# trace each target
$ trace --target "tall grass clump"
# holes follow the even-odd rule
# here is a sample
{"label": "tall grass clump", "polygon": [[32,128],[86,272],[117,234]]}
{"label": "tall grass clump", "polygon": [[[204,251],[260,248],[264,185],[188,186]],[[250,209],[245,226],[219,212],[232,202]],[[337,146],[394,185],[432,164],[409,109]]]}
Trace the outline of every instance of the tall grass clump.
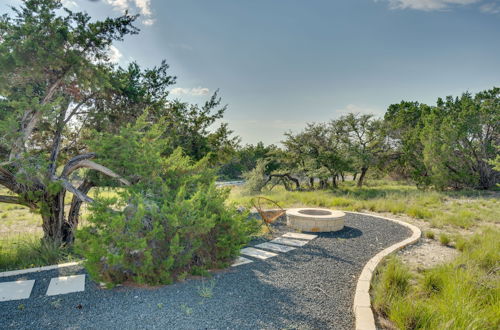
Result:
{"label": "tall grass clump", "polygon": [[387,315],[390,310],[390,308],[395,301],[402,299],[406,296],[410,287],[411,273],[409,269],[404,265],[402,264],[400,260],[394,257],[389,257],[383,264],[373,285],[374,298],[374,307],[380,314]]}
{"label": "tall grass clump", "polygon": [[0,240],[0,271],[29,268],[55,264],[70,261],[78,258],[73,252],[71,248],[62,246],[57,242],[41,239],[41,235],[35,234],[25,234],[23,235],[18,235]]}
{"label": "tall grass clump", "polygon": [[[500,231],[496,229],[485,229],[468,240],[467,244],[463,244],[463,252],[454,262],[425,270],[422,274],[405,272],[402,265],[392,259],[377,272],[373,284],[373,301],[377,312],[388,318],[400,329],[500,329]],[[404,279],[395,282],[395,278]],[[398,285],[394,283],[404,283]],[[395,284],[395,288],[390,287]]]}

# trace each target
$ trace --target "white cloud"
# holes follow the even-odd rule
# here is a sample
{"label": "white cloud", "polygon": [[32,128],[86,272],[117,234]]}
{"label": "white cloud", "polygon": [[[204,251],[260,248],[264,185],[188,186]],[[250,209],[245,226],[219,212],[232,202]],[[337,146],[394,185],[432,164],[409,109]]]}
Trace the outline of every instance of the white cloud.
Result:
{"label": "white cloud", "polygon": [[194,88],[188,89],[190,88],[179,88],[179,87],[171,90],[171,94],[174,95],[184,95],[201,96],[206,95],[211,91],[207,88],[204,88],[200,87]]}
{"label": "white cloud", "polygon": [[119,49],[112,45],[109,47],[108,54],[109,58],[111,62],[116,63],[118,63],[123,56],[123,55]]}
{"label": "white cloud", "polygon": [[141,22],[145,25],[149,26],[153,25],[156,21],[156,19],[148,18],[146,19],[145,19]]}
{"label": "white cloud", "polygon": [[147,26],[154,24],[155,20],[152,17],[151,0],[105,0],[105,2],[113,7],[113,9],[122,12],[128,9],[132,13],[135,11],[140,13],[142,18],[142,23]]}
{"label": "white cloud", "polygon": [[113,9],[120,11],[124,11],[128,9],[129,7],[128,0],[106,0],[104,1],[113,7]]}
{"label": "white cloud", "polygon": [[491,14],[500,14],[500,4],[497,0],[497,2],[492,2],[486,3],[480,6],[480,11],[484,13]]}
{"label": "white cloud", "polygon": [[388,0],[391,9],[411,9],[427,11],[440,10],[448,8],[452,6],[459,5],[468,5],[480,2],[481,0]]}
{"label": "white cloud", "polygon": [[62,0],[63,7],[64,6],[68,8],[77,8],[78,6],[78,4],[73,0]]}
{"label": "white cloud", "polygon": [[135,4],[140,10],[140,12],[142,15],[149,16],[152,14],[151,9],[151,5],[150,0],[135,0]]}

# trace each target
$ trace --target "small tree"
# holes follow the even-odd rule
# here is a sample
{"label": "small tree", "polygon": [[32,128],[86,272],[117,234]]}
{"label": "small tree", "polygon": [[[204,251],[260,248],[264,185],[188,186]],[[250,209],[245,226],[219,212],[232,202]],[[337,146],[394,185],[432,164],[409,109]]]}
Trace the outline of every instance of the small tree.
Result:
{"label": "small tree", "polygon": [[[99,133],[95,136],[92,143],[94,149],[107,156],[102,161],[109,166],[118,163],[123,164],[124,176],[134,183],[117,191],[117,197],[112,198],[98,197],[91,207],[90,224],[79,232],[78,249],[86,259],[85,265],[93,278],[111,285],[128,281],[151,284],[167,284],[190,273],[200,273],[207,269],[225,266],[239,254],[239,249],[248,241],[250,233],[256,228],[254,223],[246,219],[248,215],[224,204],[230,190],[217,189],[215,185],[215,171],[208,166],[208,157],[194,163],[178,149],[166,159],[160,153],[170,141],[162,137],[163,122],[152,126],[145,120],[147,114],[138,120],[137,124],[123,129],[120,134]],[[116,151],[115,144],[122,146]]]}
{"label": "small tree", "polygon": [[[109,18],[103,21],[92,22],[86,13],[74,13],[62,7],[60,0],[25,0],[20,8],[14,8],[15,19],[5,15],[0,18],[0,107],[1,118],[0,129],[0,184],[9,190],[13,195],[0,196],[0,202],[21,204],[41,213],[45,238],[71,243],[73,239],[73,233],[78,223],[78,215],[81,203],[93,201],[86,194],[92,186],[87,180],[78,186],[70,181],[70,175],[80,168],[91,169],[120,180],[124,185],[128,183],[111,170],[90,160],[96,157],[96,153],[71,154],[80,130],[86,125],[76,125],[78,114],[92,110],[95,97],[108,82],[109,74],[113,69],[106,52],[113,41],[122,39],[124,35],[137,33],[137,29],[132,25],[136,17],[127,14],[114,19]],[[73,193],[74,197],[68,215],[63,204],[67,192]],[[63,16],[58,15],[62,10]]]}
{"label": "small tree", "polygon": [[494,170],[490,163],[498,153],[495,146],[500,144],[500,87],[479,93],[473,97],[470,93],[465,93],[459,98],[446,97],[446,100],[439,99],[436,105],[425,119],[425,126],[421,134],[421,139],[423,146],[424,162],[430,173],[431,183],[440,189],[451,187],[456,188],[468,187],[472,188],[487,189],[495,186],[500,179],[500,173]]}
{"label": "small tree", "polygon": [[345,135],[345,140],[358,168],[360,169],[360,174],[357,185],[358,187],[362,187],[368,169],[376,164],[378,160],[378,156],[386,149],[386,142],[381,120],[373,119],[373,115],[363,115],[349,114],[342,117],[337,121],[344,127]]}
{"label": "small tree", "polygon": [[268,177],[266,174],[266,168],[269,162],[264,159],[259,159],[256,164],[255,168],[250,171],[243,173],[243,177],[245,180],[244,189],[246,193],[251,194],[257,193],[261,192],[268,182]]}

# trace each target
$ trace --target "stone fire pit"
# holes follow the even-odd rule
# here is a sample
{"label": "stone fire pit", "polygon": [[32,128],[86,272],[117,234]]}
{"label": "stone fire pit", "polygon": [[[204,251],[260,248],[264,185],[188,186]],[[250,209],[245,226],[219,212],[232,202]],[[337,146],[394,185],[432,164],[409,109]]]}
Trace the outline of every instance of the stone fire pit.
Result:
{"label": "stone fire pit", "polygon": [[344,226],[345,212],[337,211],[321,208],[295,208],[286,210],[287,220],[287,225],[297,230],[312,232],[329,232],[342,230]]}

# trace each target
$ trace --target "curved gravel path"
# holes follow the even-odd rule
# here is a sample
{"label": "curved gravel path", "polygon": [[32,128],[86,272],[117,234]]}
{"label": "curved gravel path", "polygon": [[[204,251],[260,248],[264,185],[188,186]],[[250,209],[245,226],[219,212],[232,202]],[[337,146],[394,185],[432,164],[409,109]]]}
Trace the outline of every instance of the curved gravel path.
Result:
{"label": "curved gravel path", "polygon": [[[0,303],[0,328],[31,329],[156,329],[352,329],[354,322],[352,303],[357,279],[365,263],[381,250],[410,236],[408,229],[395,223],[367,215],[347,214],[345,228],[341,232],[320,234],[305,246],[266,260],[259,260],[214,274],[213,280],[192,279],[181,283],[157,288],[141,288],[121,287],[110,290],[102,290],[87,278],[84,292],[49,297],[45,295],[50,278],[58,276],[85,273],[79,266],[0,279],[2,282],[23,279],[37,279],[29,299]],[[212,297],[202,297],[200,293],[202,286],[209,287],[214,284]],[[283,224],[277,225],[276,236],[288,230]],[[249,244],[257,245],[261,240]]]}

